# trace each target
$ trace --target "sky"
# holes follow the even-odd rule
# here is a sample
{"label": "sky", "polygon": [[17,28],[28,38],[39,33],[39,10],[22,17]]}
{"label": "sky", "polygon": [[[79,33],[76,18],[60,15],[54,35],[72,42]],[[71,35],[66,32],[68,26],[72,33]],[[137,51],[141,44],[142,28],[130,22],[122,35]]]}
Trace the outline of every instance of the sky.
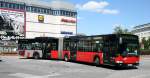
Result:
{"label": "sky", "polygon": [[[116,26],[120,25],[124,28],[126,28],[130,30],[132,30],[133,27],[136,26],[148,23],[150,23],[150,0],[62,0],[64,1],[72,3],[75,5],[78,13],[78,17],[77,32],[79,33],[83,33],[87,35],[92,35],[107,34],[111,34]],[[51,0],[43,0],[46,1],[53,1]]]}

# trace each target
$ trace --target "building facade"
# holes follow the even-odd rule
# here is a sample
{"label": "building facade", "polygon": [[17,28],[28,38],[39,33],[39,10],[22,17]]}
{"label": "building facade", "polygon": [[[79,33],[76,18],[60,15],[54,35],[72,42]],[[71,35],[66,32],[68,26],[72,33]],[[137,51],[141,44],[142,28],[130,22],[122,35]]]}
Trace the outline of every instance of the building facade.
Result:
{"label": "building facade", "polygon": [[134,34],[138,36],[139,36],[140,43],[144,37],[147,41],[148,38],[150,38],[150,23],[146,23],[148,24],[138,25],[140,26],[135,26],[132,31],[133,33]]}
{"label": "building facade", "polygon": [[[14,43],[6,40],[15,39],[26,38],[45,37],[60,37],[76,35],[77,31],[77,12],[74,5],[70,3],[61,1],[54,1],[54,0],[50,2],[44,2],[37,0],[0,0],[0,39],[4,41],[1,41],[0,50],[1,51],[8,51],[10,52],[15,50],[14,44],[8,46],[3,44],[9,44]],[[13,45],[13,49],[12,47]]]}
{"label": "building facade", "polygon": [[71,35],[76,35],[77,31],[77,13],[74,5],[66,2],[60,1],[44,2],[42,2],[38,0],[0,0],[0,17],[1,23],[0,34],[3,35],[12,35],[19,36],[27,38],[42,37],[42,36],[51,37],[61,37]]}

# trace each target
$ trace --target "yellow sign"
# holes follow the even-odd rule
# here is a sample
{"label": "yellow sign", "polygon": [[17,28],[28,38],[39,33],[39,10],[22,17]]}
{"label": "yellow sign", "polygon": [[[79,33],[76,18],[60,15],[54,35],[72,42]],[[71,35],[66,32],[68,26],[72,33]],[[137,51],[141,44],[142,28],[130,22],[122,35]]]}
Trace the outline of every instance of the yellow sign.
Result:
{"label": "yellow sign", "polygon": [[42,15],[38,15],[38,21],[43,23],[44,21],[44,16]]}

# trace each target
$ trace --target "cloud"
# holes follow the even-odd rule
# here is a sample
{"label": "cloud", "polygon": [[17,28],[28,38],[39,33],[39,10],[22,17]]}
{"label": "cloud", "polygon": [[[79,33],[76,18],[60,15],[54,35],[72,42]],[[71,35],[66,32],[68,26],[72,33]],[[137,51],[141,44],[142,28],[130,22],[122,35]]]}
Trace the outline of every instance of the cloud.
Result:
{"label": "cloud", "polygon": [[99,10],[97,10],[98,13],[107,14],[119,14],[119,11],[117,10],[103,9]]}
{"label": "cloud", "polygon": [[77,4],[76,7],[77,9],[82,10],[90,11],[99,13],[104,14],[117,14],[120,12],[118,10],[110,9],[106,9],[110,4],[108,2],[104,1],[97,2],[95,1],[90,1],[84,4]]}
{"label": "cloud", "polygon": [[91,10],[104,8],[110,4],[107,2],[102,1],[104,2],[102,2],[90,1],[82,5],[77,5],[79,9],[87,10]]}

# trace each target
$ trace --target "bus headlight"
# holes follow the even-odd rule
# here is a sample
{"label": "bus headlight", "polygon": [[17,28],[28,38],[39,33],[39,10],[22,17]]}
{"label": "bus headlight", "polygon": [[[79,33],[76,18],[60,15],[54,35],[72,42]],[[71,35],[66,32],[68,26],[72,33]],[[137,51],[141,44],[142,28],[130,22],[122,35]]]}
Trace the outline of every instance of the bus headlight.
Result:
{"label": "bus headlight", "polygon": [[123,63],[123,61],[116,61],[116,63]]}
{"label": "bus headlight", "polygon": [[139,61],[136,61],[136,63],[139,63]]}

